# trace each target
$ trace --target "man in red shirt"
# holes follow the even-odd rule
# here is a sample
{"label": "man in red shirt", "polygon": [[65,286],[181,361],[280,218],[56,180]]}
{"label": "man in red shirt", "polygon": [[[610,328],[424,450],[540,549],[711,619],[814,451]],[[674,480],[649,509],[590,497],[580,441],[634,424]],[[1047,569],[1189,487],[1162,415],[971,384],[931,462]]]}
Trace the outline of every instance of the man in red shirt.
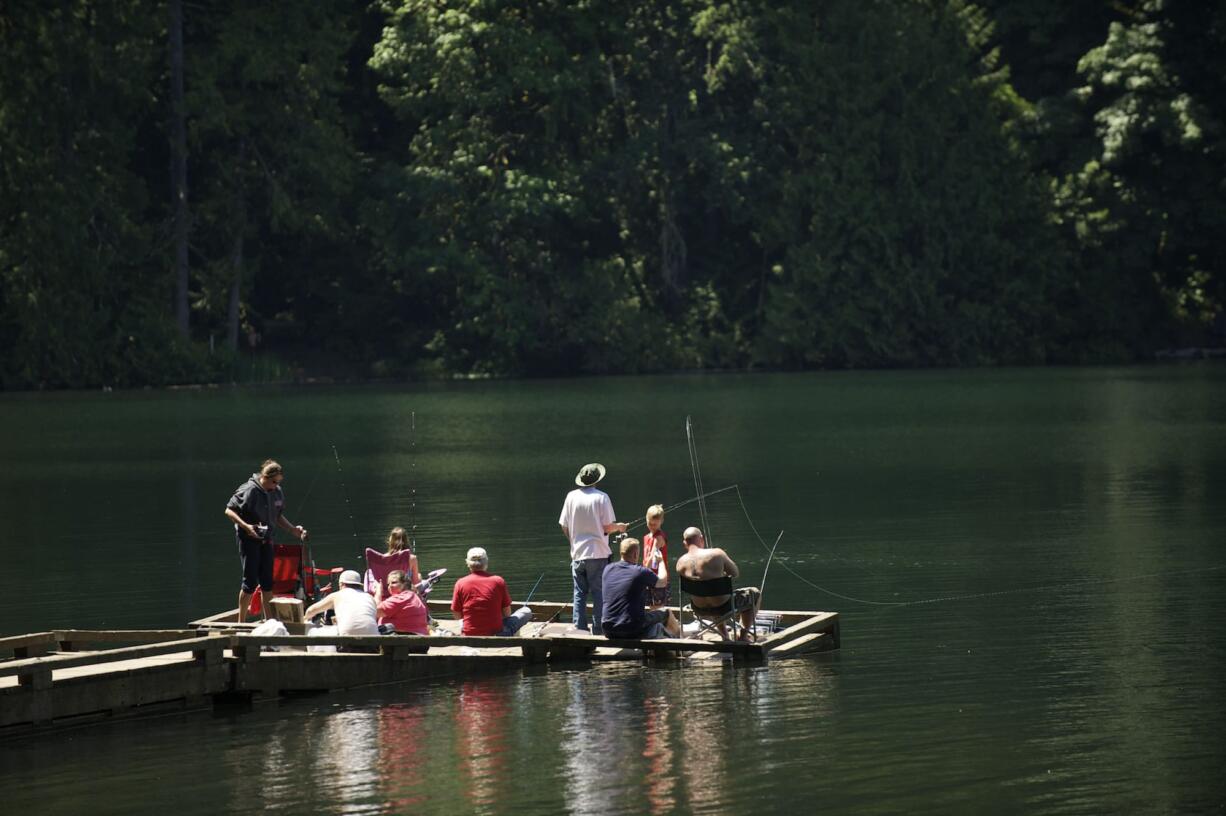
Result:
{"label": "man in red shirt", "polygon": [[394,570],[387,575],[387,583],[391,594],[384,600],[382,596],[383,592],[382,584],[377,585],[375,596],[380,624],[392,623],[396,632],[428,635],[428,611],[423,601],[408,585],[405,571]]}
{"label": "man in red shirt", "polygon": [[468,636],[514,636],[531,617],[531,611],[526,607],[520,609],[515,615],[511,615],[511,599],[503,578],[487,572],[488,556],[484,548],[474,547],[468,551],[466,559],[470,574],[462,578],[455,584],[451,606],[452,612],[462,620],[462,634]]}

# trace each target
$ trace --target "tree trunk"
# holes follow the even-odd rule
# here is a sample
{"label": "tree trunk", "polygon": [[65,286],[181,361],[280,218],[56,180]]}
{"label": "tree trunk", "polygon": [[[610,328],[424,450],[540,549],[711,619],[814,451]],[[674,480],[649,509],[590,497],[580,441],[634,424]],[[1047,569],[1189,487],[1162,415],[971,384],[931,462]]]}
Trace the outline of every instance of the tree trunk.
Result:
{"label": "tree trunk", "polygon": [[171,159],[171,183],[174,209],[175,289],[175,311],[178,329],[183,338],[189,338],[188,284],[189,280],[188,249],[189,216],[187,198],[187,166],[186,115],[184,97],[184,62],[182,0],[169,0],[169,22],[168,29],[172,103],[170,151]]}
{"label": "tree trunk", "polygon": [[238,338],[243,266],[243,232],[240,227],[235,237],[232,259],[233,269],[233,277],[229,299],[227,321],[227,346],[232,351],[238,351]]}
{"label": "tree trunk", "polygon": [[240,140],[235,173],[236,184],[234,192],[233,221],[235,233],[232,255],[233,278],[230,292],[227,317],[227,345],[233,351],[238,351],[238,340],[240,309],[243,273],[245,220],[245,188],[242,182],[247,152],[247,139]]}

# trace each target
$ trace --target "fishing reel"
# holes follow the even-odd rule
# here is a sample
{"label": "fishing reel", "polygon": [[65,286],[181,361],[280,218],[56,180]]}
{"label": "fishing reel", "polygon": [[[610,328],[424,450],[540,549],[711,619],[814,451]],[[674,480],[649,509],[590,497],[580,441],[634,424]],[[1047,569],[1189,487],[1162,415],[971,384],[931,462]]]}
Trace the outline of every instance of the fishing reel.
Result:
{"label": "fishing reel", "polygon": [[609,562],[614,563],[620,560],[620,545],[623,540],[628,537],[628,533],[622,532],[609,533],[608,541],[610,549]]}

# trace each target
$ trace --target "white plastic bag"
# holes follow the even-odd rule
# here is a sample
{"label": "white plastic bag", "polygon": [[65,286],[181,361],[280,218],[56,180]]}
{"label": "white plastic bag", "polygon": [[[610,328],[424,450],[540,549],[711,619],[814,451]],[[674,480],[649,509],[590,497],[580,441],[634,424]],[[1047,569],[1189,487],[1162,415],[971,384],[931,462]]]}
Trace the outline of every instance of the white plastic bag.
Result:
{"label": "white plastic bag", "polygon": [[[281,621],[274,619],[268,619],[255,627],[251,632],[251,636],[288,636],[289,632]],[[277,652],[278,648],[274,646],[264,646],[261,650]]]}
{"label": "white plastic bag", "polygon": [[[319,636],[333,636],[337,634],[337,627],[333,625],[331,626],[322,626],[309,629],[307,633],[308,637]],[[334,653],[338,650],[335,645],[325,644],[319,645],[307,645],[307,652],[326,653]]]}

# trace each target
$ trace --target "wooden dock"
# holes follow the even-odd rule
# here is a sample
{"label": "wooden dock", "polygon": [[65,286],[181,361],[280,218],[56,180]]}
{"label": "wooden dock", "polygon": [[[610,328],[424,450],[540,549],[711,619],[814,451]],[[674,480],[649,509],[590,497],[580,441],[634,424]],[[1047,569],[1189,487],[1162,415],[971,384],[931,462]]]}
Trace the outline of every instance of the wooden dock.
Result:
{"label": "wooden dock", "polygon": [[[223,701],[252,702],[284,696],[441,677],[461,677],[563,663],[569,665],[621,660],[712,662],[722,660],[751,664],[839,647],[838,613],[816,612],[770,612],[779,622],[778,630],[754,643],[704,639],[614,640],[569,631],[569,624],[548,622],[569,614],[569,604],[533,603],[534,620],[515,637],[463,637],[455,630],[459,622],[442,619],[443,634],[426,637],[406,635],[363,637],[254,636],[247,633],[255,624],[236,624],[233,611],[194,622],[189,630],[57,630],[0,639],[0,737],[35,729],[174,710],[204,709]],[[324,652],[309,648],[332,646],[366,650],[370,653]],[[446,601],[430,602],[435,615],[447,607]]]}

